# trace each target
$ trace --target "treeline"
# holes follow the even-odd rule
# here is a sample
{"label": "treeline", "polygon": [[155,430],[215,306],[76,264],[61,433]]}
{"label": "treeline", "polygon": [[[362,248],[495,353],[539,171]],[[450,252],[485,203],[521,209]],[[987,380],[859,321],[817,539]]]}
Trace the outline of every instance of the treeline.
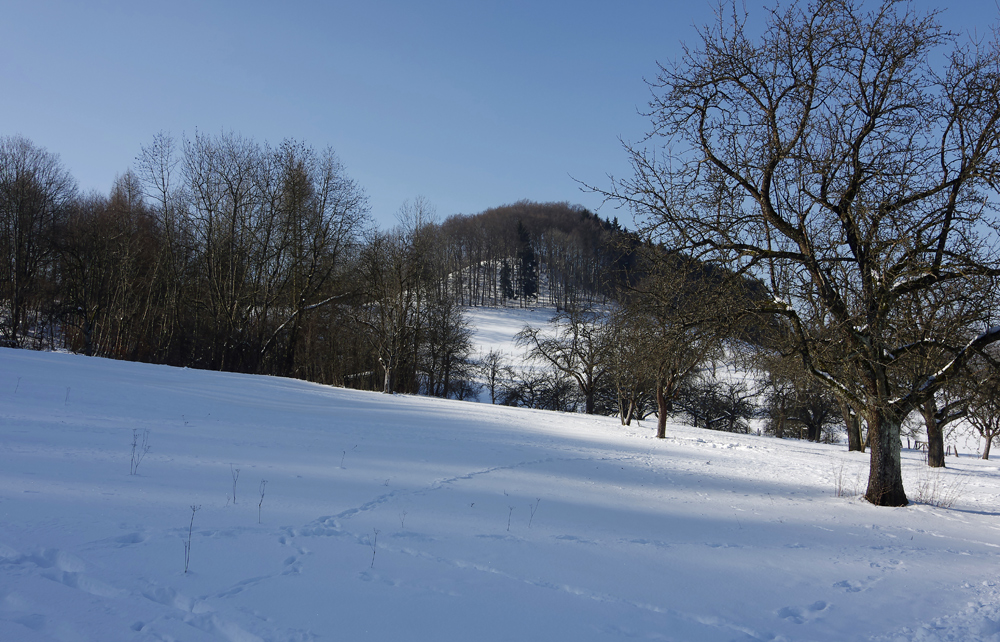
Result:
{"label": "treeline", "polygon": [[273,146],[232,134],[197,134],[189,140],[158,134],[105,194],[81,194],[56,155],[19,136],[0,138],[0,237],[5,259],[0,267],[0,341],[8,347],[65,348],[88,355],[210,369],[291,376],[346,386],[464,397],[470,393],[471,342],[460,306],[549,304],[563,308],[609,301],[615,286],[610,280],[628,266],[613,238],[621,229],[581,208],[562,204],[519,203],[436,222],[420,198],[399,210],[399,226],[386,232],[374,229],[365,191],[349,177],[335,153],[289,140]]}
{"label": "treeline", "polygon": [[80,193],[56,156],[19,137],[0,139],[0,240],[7,256],[0,279],[5,309],[0,330],[6,346],[63,346],[90,355],[225,370],[290,374],[305,364],[296,362],[315,340],[317,314],[310,314],[338,292],[338,280],[368,217],[365,193],[346,176],[337,156],[288,140],[275,148],[233,135],[211,137],[200,134],[179,144],[168,136],[159,136],[139,154],[134,167],[119,177],[108,195]]}

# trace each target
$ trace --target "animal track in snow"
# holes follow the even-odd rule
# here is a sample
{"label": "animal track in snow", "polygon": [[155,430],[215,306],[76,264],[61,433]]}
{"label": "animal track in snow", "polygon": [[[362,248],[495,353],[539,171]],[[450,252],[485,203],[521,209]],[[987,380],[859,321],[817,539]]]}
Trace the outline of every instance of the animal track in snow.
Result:
{"label": "animal track in snow", "polygon": [[817,601],[810,605],[802,607],[796,606],[783,607],[777,611],[777,616],[782,619],[788,620],[797,624],[804,624],[812,621],[818,618],[831,607],[829,604],[823,601]]}

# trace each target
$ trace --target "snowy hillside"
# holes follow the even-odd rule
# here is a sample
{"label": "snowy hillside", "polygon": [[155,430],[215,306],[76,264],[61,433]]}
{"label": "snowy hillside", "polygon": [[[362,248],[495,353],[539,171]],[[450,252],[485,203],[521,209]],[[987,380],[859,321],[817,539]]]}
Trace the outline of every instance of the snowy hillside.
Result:
{"label": "snowy hillside", "polygon": [[[883,636],[889,640],[999,640],[1000,480],[995,463],[954,457],[940,476],[930,474],[914,451],[903,453],[910,497],[963,493],[950,510],[919,503],[900,509],[877,508],[836,492],[862,486],[868,460],[841,447],[718,433],[672,425],[667,441],[652,440],[648,425],[623,430],[616,419],[510,409],[479,404],[335,389],[292,380],[217,373],[0,349],[0,640],[310,641],[315,640],[849,640]],[[130,476],[132,430],[149,431],[149,452]],[[185,546],[190,540],[189,572],[185,573]]]}
{"label": "snowy hillside", "polygon": [[518,347],[512,337],[527,324],[537,327],[545,327],[557,313],[553,308],[483,307],[465,307],[466,316],[473,334],[473,344],[478,346],[477,351],[481,354],[492,350],[496,350],[505,354],[521,357],[526,353],[526,348]]}

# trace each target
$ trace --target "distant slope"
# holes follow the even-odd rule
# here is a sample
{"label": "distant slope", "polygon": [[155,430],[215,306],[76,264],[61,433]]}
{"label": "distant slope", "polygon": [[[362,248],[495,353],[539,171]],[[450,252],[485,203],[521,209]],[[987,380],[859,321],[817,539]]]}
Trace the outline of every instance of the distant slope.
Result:
{"label": "distant slope", "polygon": [[527,324],[537,327],[545,326],[557,313],[554,308],[547,307],[518,308],[514,307],[469,307],[464,310],[473,334],[472,341],[475,348],[473,352],[481,354],[495,349],[508,355],[524,355],[526,350],[515,345],[514,336]]}

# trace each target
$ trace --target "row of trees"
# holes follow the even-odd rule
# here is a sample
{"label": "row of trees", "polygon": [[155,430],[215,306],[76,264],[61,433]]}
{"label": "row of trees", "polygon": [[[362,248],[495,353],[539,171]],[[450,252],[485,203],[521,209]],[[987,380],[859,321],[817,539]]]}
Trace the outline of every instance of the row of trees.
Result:
{"label": "row of trees", "polygon": [[[766,300],[761,284],[654,246],[641,247],[639,265],[649,263],[642,279],[622,291],[617,305],[563,312],[541,327],[526,326],[517,338],[536,367],[500,367],[495,402],[546,409],[617,415],[623,424],[656,415],[656,437],[665,438],[667,419],[685,419],[695,426],[732,432],[749,432],[753,426],[777,437],[797,437],[814,441],[837,441],[846,431],[849,450],[866,451],[871,445],[872,433],[865,417],[816,378],[804,365],[780,317],[758,310]],[[994,349],[988,348],[966,362],[959,374],[901,421],[900,432],[926,451],[928,466],[945,467],[945,437],[961,420],[985,441],[981,456],[988,459],[992,441],[1000,432],[1000,374]],[[975,327],[964,327],[966,340],[976,340]],[[497,372],[495,355],[490,354],[490,372]],[[921,325],[919,316],[910,322]]]}
{"label": "row of trees", "polygon": [[461,312],[465,305],[577,305],[609,300],[612,290],[605,278],[621,260],[611,240],[618,228],[575,206],[523,202],[437,223],[432,207],[420,198],[401,207],[396,228],[381,232],[371,224],[366,197],[331,150],[318,151],[296,140],[270,146],[228,132],[215,136],[200,133],[179,141],[162,133],[141,149],[132,168],[117,178],[109,195],[79,193],[57,156],[20,137],[0,138],[0,235],[7,259],[0,267],[0,337],[5,345],[20,347],[66,346],[83,354],[223,370],[284,375],[357,387],[463,397],[471,395],[472,368],[470,334]]}

